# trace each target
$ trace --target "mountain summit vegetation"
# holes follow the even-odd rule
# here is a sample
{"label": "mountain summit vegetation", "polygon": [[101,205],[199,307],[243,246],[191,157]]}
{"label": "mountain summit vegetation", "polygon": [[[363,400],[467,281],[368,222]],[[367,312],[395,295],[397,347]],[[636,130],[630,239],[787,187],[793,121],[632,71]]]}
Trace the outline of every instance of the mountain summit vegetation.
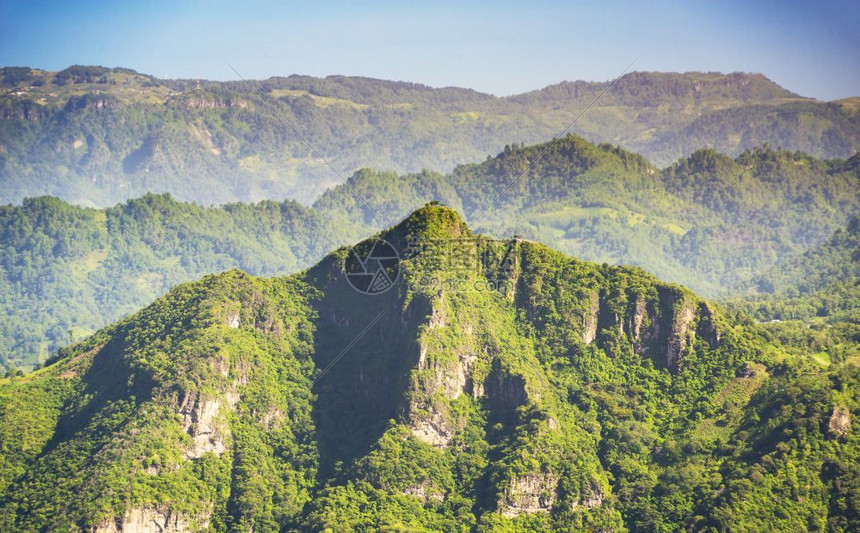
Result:
{"label": "mountain summit vegetation", "polygon": [[138,313],[100,331],[41,370],[0,384],[0,530],[63,530],[114,532],[146,527],[222,531],[666,531],[693,530],[799,531],[804,530],[857,531],[860,526],[860,386],[860,368],[852,364],[821,365],[783,352],[758,325],[675,285],[664,283],[639,268],[584,263],[526,239],[495,240],[473,233],[454,210],[429,204],[379,235],[401,252],[400,273],[392,289],[371,297],[352,290],[342,272],[348,249],[339,249],[311,268],[291,276],[261,279],[233,270],[179,286]]}
{"label": "mountain summit vegetation", "polygon": [[608,82],[565,82],[536,91],[502,98],[458,88],[433,88],[418,84],[339,76],[320,78],[293,76],[241,82],[160,79],[123,68],[73,66],[58,72],[10,66],[0,70],[0,203],[19,202],[28,197],[50,195],[81,205],[104,207],[151,192],[172,194],[176,199],[210,204],[292,198],[308,205],[339,180],[293,131],[292,125],[345,177],[363,166],[409,173],[429,169],[443,172],[501,151],[507,143],[542,143],[567,127],[593,102],[571,131],[595,142],[610,142],[641,153],[662,167],[705,147],[735,156],[766,143],[792,151],[799,150],[821,158],[848,158],[860,148],[860,115],[855,101],[823,102],[795,95],[760,74],[678,73],[633,72],[622,77],[610,88]]}

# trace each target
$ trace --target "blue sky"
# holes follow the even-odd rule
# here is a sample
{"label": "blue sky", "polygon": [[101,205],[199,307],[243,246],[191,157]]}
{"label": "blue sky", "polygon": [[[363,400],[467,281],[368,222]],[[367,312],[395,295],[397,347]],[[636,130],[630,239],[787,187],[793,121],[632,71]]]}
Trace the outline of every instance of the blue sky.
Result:
{"label": "blue sky", "polygon": [[463,86],[499,95],[518,93],[565,80],[609,80],[638,58],[632,70],[760,72],[799,94],[828,100],[860,94],[860,1],[713,2],[685,1],[611,2],[533,0],[529,2],[404,2],[322,1],[310,2],[159,0],[144,2],[0,0],[0,64],[60,70],[73,63],[128,67],[161,77],[236,79],[226,60],[248,79],[296,73],[313,75],[346,74],[419,82],[434,86]]}

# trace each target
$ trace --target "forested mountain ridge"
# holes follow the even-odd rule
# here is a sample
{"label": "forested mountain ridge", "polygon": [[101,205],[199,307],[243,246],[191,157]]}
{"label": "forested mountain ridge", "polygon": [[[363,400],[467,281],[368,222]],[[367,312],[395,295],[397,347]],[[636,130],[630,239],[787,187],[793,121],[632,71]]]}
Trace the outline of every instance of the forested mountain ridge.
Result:
{"label": "forested mountain ridge", "polygon": [[[83,205],[107,206],[150,192],[169,192],[179,199],[207,204],[291,198],[308,204],[340,180],[270,108],[293,125],[346,177],[361,167],[388,169],[401,173],[432,169],[443,172],[499,152],[507,143],[541,143],[564,129],[608,86],[608,82],[567,82],[524,94],[501,98],[468,90],[344,76],[321,78],[302,76],[235,82],[164,80],[125,69],[74,66],[57,73],[7,66],[0,78],[0,202],[19,202],[25,197],[52,195]],[[575,125],[572,131],[596,142],[611,142],[642,153],[661,166],[706,146],[734,155],[765,143],[828,158],[851,156],[860,146],[860,116],[850,100],[827,103],[797,96],[758,74],[687,73],[683,74],[637,72],[621,77]]]}
{"label": "forested mountain ridge", "polygon": [[[0,386],[0,524],[6,530],[51,529],[114,531],[151,522],[166,530],[265,531],[384,530],[566,531],[587,530],[673,531],[691,529],[804,530],[852,531],[858,527],[858,367],[844,364],[825,370],[780,352],[756,326],[678,286],[666,284],[637,268],[590,265],[524,240],[497,241],[473,234],[453,210],[428,205],[379,236],[405,252],[396,284],[383,295],[372,297],[353,292],[344,278],[345,248],[305,272],[285,278],[259,279],[234,271],[179,286],[139,313],[92,336],[46,368]],[[468,268],[446,242],[471,243],[482,261]],[[454,280],[466,281],[462,290],[439,289]]]}
{"label": "forested mountain ridge", "polygon": [[[821,161],[804,154],[762,147],[743,153],[734,159],[713,150],[700,150],[661,171],[641,156],[608,144],[594,145],[578,137],[570,136],[553,142],[527,147],[507,147],[499,156],[480,163],[460,166],[447,176],[427,172],[403,175],[365,170],[356,173],[347,185],[336,186],[316,201],[313,208],[348,220],[381,227],[393,223],[398,217],[432,198],[463,211],[465,219],[484,232],[500,236],[519,234],[591,261],[639,265],[667,280],[683,283],[711,296],[725,295],[727,289],[772,267],[781,256],[792,255],[824,242],[860,208],[860,154],[846,160]],[[353,189],[370,202],[371,207],[354,195]]]}
{"label": "forested mountain ridge", "polygon": [[148,195],[105,210],[78,207],[50,197],[28,199],[20,206],[0,206],[0,305],[6,317],[0,326],[1,357],[8,367],[38,365],[60,346],[82,339],[100,328],[147,305],[175,285],[224,269],[239,268],[261,275],[285,274],[304,268],[336,246],[357,240],[360,230],[343,225],[336,227],[316,213],[294,202],[265,201],[255,204],[230,204],[217,208],[177,202],[167,195]]}
{"label": "forested mountain ridge", "polygon": [[664,280],[682,283],[707,296],[723,297],[776,264],[778,259],[799,254],[828,240],[860,206],[860,155],[847,160],[822,161],[800,153],[761,148],[744,153],[734,159],[711,150],[701,150],[661,171],[641,156],[607,144],[595,145],[572,135],[550,144],[506,147],[498,156],[476,164],[462,165],[446,175],[427,171],[410,175],[362,169],[307,208],[293,202],[226,205],[222,208],[205,208],[153,194],[107,210],[81,209],[55,199],[35,199],[0,209],[0,293],[0,311],[8,318],[0,323],[0,357],[7,367],[32,367],[72,338],[77,339],[141,307],[174,285],[225,268],[240,268],[254,275],[284,274],[310,265],[332,246],[348,243],[395,223],[430,199],[460,210],[475,228],[503,239],[517,233],[590,261],[641,266]]}

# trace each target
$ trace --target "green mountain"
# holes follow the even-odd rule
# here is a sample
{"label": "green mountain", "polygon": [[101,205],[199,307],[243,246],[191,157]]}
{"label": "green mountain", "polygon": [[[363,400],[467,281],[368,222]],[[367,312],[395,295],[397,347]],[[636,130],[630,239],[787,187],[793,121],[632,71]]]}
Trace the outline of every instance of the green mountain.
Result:
{"label": "green mountain", "polygon": [[799,255],[783,258],[773,267],[755,279],[752,287],[731,301],[733,307],[740,309],[759,320],[785,344],[805,353],[817,353],[823,362],[851,360],[860,361],[860,274],[860,219],[854,217],[846,229],[838,230],[830,240]]}
{"label": "green mountain", "polygon": [[844,364],[825,369],[781,352],[758,327],[676,285],[665,284],[639,269],[588,264],[525,240],[496,241],[472,233],[453,210],[429,204],[380,236],[403,253],[396,282],[385,294],[370,296],[352,290],[343,272],[350,252],[341,248],[310,269],[289,277],[260,279],[235,270],[179,286],[143,310],[76,345],[50,366],[0,385],[0,519],[2,530],[171,531],[374,531],[784,530],[855,531],[859,526],[860,432],[854,419],[860,408],[860,368]]}
{"label": "green mountain", "polygon": [[[667,165],[705,146],[733,155],[766,143],[827,158],[850,157],[860,148],[860,115],[853,100],[830,103],[799,97],[758,74],[631,72],[610,88],[608,82],[566,82],[529,93],[503,98],[458,88],[436,89],[416,84],[338,76],[321,79],[302,76],[238,82],[163,80],[122,68],[74,66],[59,72],[6,67],[0,79],[0,202],[19,202],[26,197],[52,195],[81,205],[108,206],[150,192],[169,192],[179,199],[207,204],[291,198],[308,204],[339,180],[320,155],[345,177],[362,167],[389,169],[402,173],[433,169],[443,172],[501,151],[507,143],[541,143],[568,127],[602,92],[607,91],[570,130],[596,142],[611,142],[642,153],[659,165]],[[293,126],[322,154],[315,154],[289,126]]]}
{"label": "green mountain", "polygon": [[860,219],[856,215],[845,229],[838,230],[830,240],[799,255],[781,260],[775,266],[756,278],[751,298],[760,297],[764,302],[754,315],[763,320],[780,319],[807,319],[813,317],[827,317],[836,320],[852,317],[857,318],[856,313],[860,304],[860,288],[857,283],[860,278]]}
{"label": "green mountain", "polygon": [[384,227],[431,198],[461,210],[469,223],[487,233],[500,236],[519,234],[591,261],[639,265],[664,279],[682,283],[710,296],[724,296],[727,289],[766,271],[781,257],[798,253],[825,241],[860,208],[860,155],[847,160],[821,161],[803,154],[764,147],[745,152],[735,159],[711,150],[700,150],[661,171],[639,155],[608,144],[595,145],[573,135],[553,142],[527,147],[508,147],[497,157],[478,164],[462,165],[446,176],[427,172],[403,175],[365,170],[358,172],[345,184],[328,191],[313,205],[316,210],[354,222]]}
{"label": "green mountain", "polygon": [[639,155],[605,144],[595,145],[572,135],[544,145],[507,147],[500,155],[480,163],[460,166],[446,175],[426,171],[409,175],[360,169],[344,184],[325,193],[310,210],[292,202],[226,205],[222,208],[206,208],[151,195],[105,210],[76,208],[55,199],[30,199],[20,206],[0,207],[0,280],[0,310],[7,318],[0,322],[0,359],[7,367],[35,365],[72,338],[79,338],[146,305],[171,287],[215,271],[238,267],[254,275],[285,274],[310,266],[328,250],[393,224],[429,200],[438,200],[464,213],[475,229],[503,238],[518,234],[590,261],[641,266],[664,280],[682,283],[709,297],[726,297],[731,289],[771,269],[781,257],[794,256],[826,241],[859,208],[860,159],[821,161],[803,154],[763,148],[747,152],[735,159],[704,149],[661,171]]}
{"label": "green mountain", "polygon": [[174,201],[168,196],[148,195],[105,210],[76,207],[50,197],[28,199],[20,206],[0,207],[0,306],[6,318],[0,323],[0,359],[7,366],[30,366],[43,362],[51,352],[145,306],[177,284],[199,278],[209,273],[237,267],[261,275],[284,274],[308,266],[334,247],[357,240],[358,234],[347,226],[336,227],[316,213],[296,203],[266,201],[256,204],[231,204],[214,209]]}

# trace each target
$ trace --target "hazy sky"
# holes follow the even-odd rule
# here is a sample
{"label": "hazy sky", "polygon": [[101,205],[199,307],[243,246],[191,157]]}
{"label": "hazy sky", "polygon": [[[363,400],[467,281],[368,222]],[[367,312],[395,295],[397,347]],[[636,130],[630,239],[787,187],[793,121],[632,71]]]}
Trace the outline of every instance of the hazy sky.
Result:
{"label": "hazy sky", "polygon": [[794,92],[823,99],[860,95],[860,1],[737,2],[733,1],[566,2],[542,0],[491,3],[460,1],[407,2],[313,1],[308,3],[260,1],[226,3],[218,0],[86,1],[0,0],[0,65],[32,66],[56,71],[72,64],[124,66],[161,77],[236,79],[225,60],[248,79],[296,73],[313,75],[346,74],[419,82],[434,86],[461,86],[505,96],[565,80],[611,80],[638,56],[633,70],[761,72]]}

